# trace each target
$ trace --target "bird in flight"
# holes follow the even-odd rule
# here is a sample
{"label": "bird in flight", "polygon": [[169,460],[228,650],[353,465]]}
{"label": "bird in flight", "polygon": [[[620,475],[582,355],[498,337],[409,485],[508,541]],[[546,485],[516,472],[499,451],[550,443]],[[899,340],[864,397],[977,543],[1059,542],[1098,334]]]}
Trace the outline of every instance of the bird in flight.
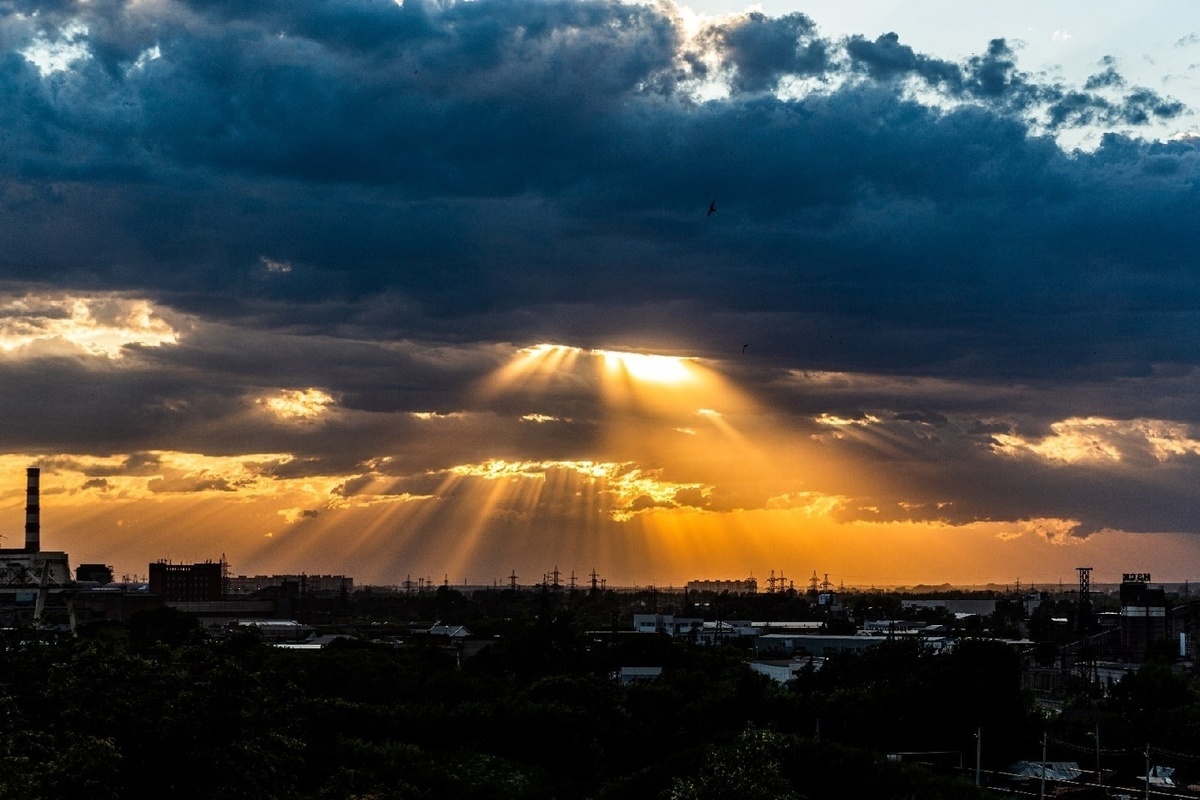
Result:
{"label": "bird in flight", "polygon": [[715,204],[715,198],[710,203],[710,205],[706,213],[706,216],[710,216],[718,210]]}
{"label": "bird in flight", "polygon": [[743,347],[743,351],[742,351],[744,354],[749,346],[749,344],[744,344]]}

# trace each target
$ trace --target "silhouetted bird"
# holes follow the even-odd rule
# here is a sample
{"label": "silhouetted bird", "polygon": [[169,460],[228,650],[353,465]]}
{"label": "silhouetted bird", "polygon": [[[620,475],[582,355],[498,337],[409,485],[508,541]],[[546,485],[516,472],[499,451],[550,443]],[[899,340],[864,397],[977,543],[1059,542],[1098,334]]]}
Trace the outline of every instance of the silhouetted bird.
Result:
{"label": "silhouetted bird", "polygon": [[743,347],[743,353],[745,353],[747,348],[748,348],[749,344],[744,344]]}
{"label": "silhouetted bird", "polygon": [[717,211],[715,204],[715,199],[711,202],[707,211],[706,216],[710,216]]}

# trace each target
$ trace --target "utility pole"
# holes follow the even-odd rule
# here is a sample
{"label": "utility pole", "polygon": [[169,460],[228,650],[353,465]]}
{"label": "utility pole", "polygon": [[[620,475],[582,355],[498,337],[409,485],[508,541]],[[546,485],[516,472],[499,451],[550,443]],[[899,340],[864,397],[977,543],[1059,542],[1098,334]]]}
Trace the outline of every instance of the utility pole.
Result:
{"label": "utility pole", "polygon": [[1098,721],[1095,726],[1095,748],[1096,762],[1097,786],[1103,786],[1103,780],[1101,762],[1100,727]]}
{"label": "utility pole", "polygon": [[1150,746],[1148,742],[1145,747],[1145,783],[1143,793],[1143,800],[1149,800],[1150,788],[1151,767],[1150,754]]}
{"label": "utility pole", "polygon": [[981,727],[978,727],[975,735],[976,743],[975,786],[981,787]]}
{"label": "utility pole", "polygon": [[1039,800],[1045,800],[1046,759],[1047,757],[1047,735],[1044,731],[1042,740],[1041,770],[1039,796]]}

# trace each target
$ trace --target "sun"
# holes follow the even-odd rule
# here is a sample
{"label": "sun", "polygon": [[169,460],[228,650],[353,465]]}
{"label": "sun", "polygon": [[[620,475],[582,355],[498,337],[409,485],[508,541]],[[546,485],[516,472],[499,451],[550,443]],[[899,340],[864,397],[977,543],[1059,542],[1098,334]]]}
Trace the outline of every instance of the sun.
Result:
{"label": "sun", "polygon": [[611,373],[625,373],[639,382],[666,384],[681,384],[696,380],[696,373],[690,366],[690,359],[681,357],[602,350],[595,350],[595,354],[603,357],[606,369]]}

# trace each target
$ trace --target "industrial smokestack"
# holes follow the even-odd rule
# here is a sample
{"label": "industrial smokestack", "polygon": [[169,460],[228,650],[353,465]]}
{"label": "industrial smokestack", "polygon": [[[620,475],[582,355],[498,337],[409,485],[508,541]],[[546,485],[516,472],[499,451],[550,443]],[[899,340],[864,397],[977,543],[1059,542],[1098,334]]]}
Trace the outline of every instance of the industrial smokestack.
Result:
{"label": "industrial smokestack", "polygon": [[39,493],[40,469],[36,467],[27,468],[27,497],[25,535],[25,552],[40,552],[40,512]]}

